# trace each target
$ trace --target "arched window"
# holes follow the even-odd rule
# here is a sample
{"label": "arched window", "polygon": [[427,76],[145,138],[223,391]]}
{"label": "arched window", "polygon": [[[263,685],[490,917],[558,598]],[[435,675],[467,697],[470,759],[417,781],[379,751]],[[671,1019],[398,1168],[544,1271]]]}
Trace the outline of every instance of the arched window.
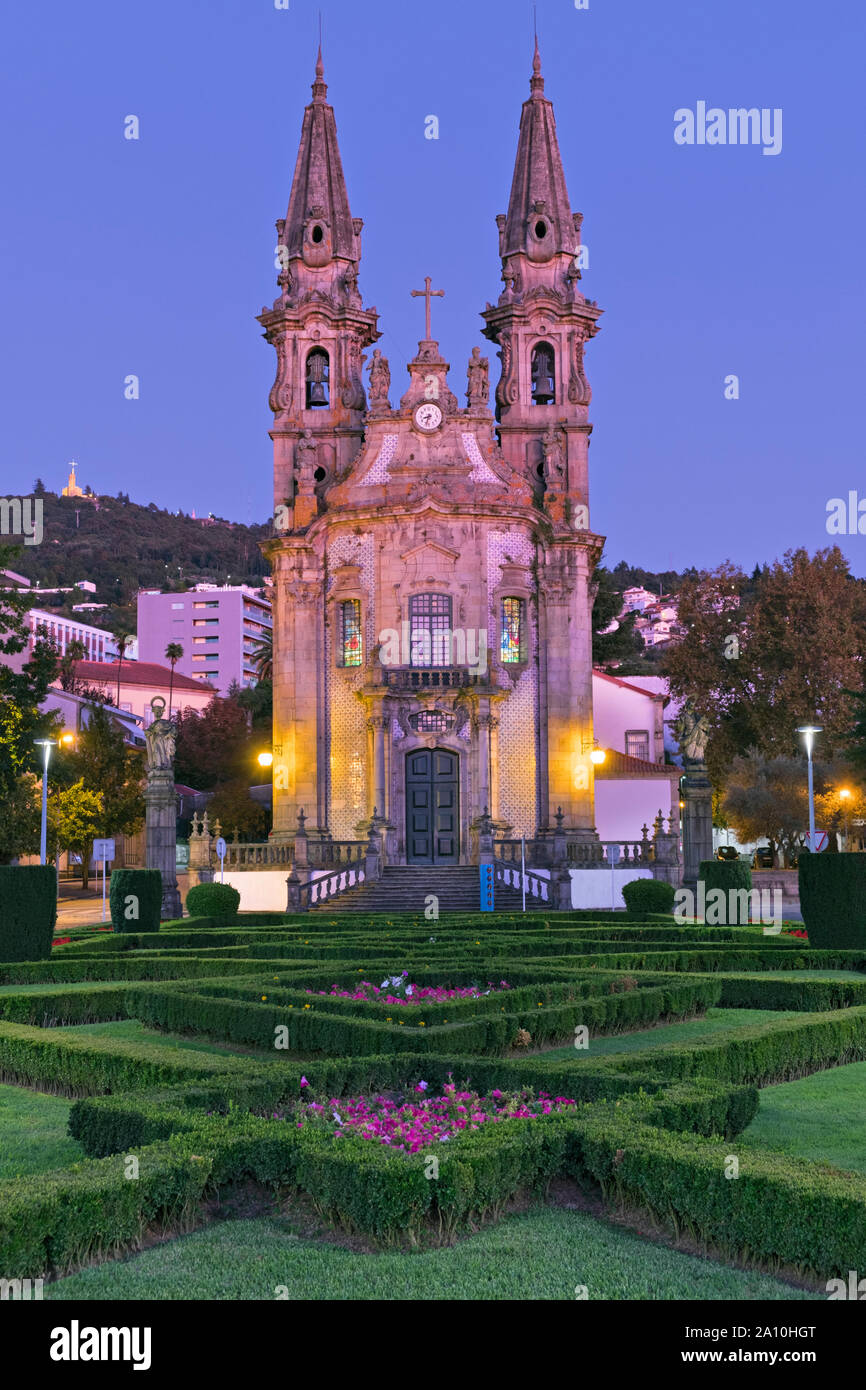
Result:
{"label": "arched window", "polygon": [[317,347],[310,351],[306,360],[306,408],[329,408],[329,356],[325,350]]}
{"label": "arched window", "polygon": [[448,667],[452,660],[452,632],[451,627],[452,601],[449,595],[428,593],[412,596],[409,601],[411,665],[418,667]]}
{"label": "arched window", "polygon": [[357,667],[362,665],[363,657],[363,642],[361,626],[361,604],[359,599],[352,599],[339,602],[338,607],[338,630],[337,665],[341,667]]}
{"label": "arched window", "polygon": [[554,404],[556,396],[555,383],[555,350],[549,343],[538,343],[533,350],[531,361],[532,404],[537,405]]}
{"label": "arched window", "polygon": [[526,615],[526,599],[512,597],[506,597],[501,600],[501,631],[500,654],[502,663],[509,664],[526,662],[528,649]]}

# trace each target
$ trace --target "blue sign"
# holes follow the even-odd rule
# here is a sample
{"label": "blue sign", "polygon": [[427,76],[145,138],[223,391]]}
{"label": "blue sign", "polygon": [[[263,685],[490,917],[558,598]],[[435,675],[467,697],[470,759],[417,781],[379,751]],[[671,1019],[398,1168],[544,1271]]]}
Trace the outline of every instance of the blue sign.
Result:
{"label": "blue sign", "polygon": [[482,912],[494,910],[494,865],[480,865],[480,908]]}

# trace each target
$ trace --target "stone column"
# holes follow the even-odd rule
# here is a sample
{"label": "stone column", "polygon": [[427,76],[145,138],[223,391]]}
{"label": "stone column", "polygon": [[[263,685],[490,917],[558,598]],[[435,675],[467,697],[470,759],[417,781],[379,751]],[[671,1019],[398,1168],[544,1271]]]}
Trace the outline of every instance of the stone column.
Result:
{"label": "stone column", "polygon": [[489,700],[483,696],[479,701],[479,708],[475,722],[477,741],[477,754],[478,776],[476,805],[483,808],[483,815],[487,815],[491,804],[490,789],[490,739],[492,719],[489,710]]}
{"label": "stone column", "polygon": [[683,834],[684,856],[683,883],[694,890],[696,885],[701,861],[713,858],[712,831],[712,788],[705,763],[690,760],[686,757],[684,761],[685,773],[682,783],[685,806],[683,813]]}
{"label": "stone column", "polygon": [[372,730],[373,740],[373,798],[374,806],[382,819],[388,820],[388,801],[386,789],[385,737],[388,720],[384,713],[378,712],[368,718],[368,727]]}
{"label": "stone column", "polygon": [[[274,620],[273,827],[270,838],[279,842],[293,841],[299,808],[311,807],[311,814],[321,820],[327,768],[321,765],[322,693],[320,687],[324,679],[323,607],[324,596],[321,560],[299,538],[289,537],[270,542],[267,549],[274,571]],[[310,833],[316,836],[321,832],[318,825]]]}
{"label": "stone column", "polygon": [[176,831],[177,799],[174,783],[174,764],[176,724],[163,718],[166,702],[159,696],[150,702],[155,719],[145,731],[146,747],[146,785],[144,796],[146,811],[145,842],[145,862],[147,868],[160,870],[163,888],[161,920],[175,919],[183,915],[176,873]]}

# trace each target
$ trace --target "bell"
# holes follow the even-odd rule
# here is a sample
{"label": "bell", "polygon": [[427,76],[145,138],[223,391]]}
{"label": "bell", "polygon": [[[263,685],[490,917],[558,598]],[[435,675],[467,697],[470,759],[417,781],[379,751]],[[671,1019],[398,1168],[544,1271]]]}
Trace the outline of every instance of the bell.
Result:
{"label": "bell", "polygon": [[322,405],[327,405],[328,402],[324,383],[320,382],[311,382],[309,397],[311,406]]}
{"label": "bell", "polygon": [[553,378],[548,375],[542,375],[536,379],[534,397],[536,403],[543,404],[553,402],[555,397],[555,388]]}

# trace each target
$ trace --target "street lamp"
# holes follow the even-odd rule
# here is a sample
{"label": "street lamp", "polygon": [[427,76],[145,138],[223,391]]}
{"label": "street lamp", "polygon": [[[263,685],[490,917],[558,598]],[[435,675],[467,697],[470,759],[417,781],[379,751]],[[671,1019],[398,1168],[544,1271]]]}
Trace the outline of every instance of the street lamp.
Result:
{"label": "street lamp", "polygon": [[809,847],[811,851],[815,852],[816,837],[815,828],[814,801],[813,773],[812,754],[814,736],[822,731],[821,726],[800,726],[795,731],[804,735],[808,764],[808,792],[809,814]]}
{"label": "street lamp", "polygon": [[45,866],[47,862],[47,810],[48,788],[48,771],[51,748],[56,745],[56,741],[49,739],[35,739],[34,744],[43,748],[42,802],[40,849],[40,863]]}
{"label": "street lamp", "polygon": [[845,851],[848,852],[849,826],[849,813],[848,802],[851,797],[851,791],[846,788],[841,788],[839,794],[840,798],[845,804],[845,830],[844,834],[845,844]]}
{"label": "street lamp", "polygon": [[262,768],[267,768],[272,766],[273,762],[273,753],[268,751],[263,751],[258,754],[257,761]]}
{"label": "street lamp", "polygon": [[69,749],[74,745],[75,737],[73,733],[69,732],[64,732],[60,737],[59,742],[62,747]]}
{"label": "street lamp", "polygon": [[594,747],[590,753],[590,760],[594,765],[599,766],[604,763],[606,756],[605,751],[598,747]]}

